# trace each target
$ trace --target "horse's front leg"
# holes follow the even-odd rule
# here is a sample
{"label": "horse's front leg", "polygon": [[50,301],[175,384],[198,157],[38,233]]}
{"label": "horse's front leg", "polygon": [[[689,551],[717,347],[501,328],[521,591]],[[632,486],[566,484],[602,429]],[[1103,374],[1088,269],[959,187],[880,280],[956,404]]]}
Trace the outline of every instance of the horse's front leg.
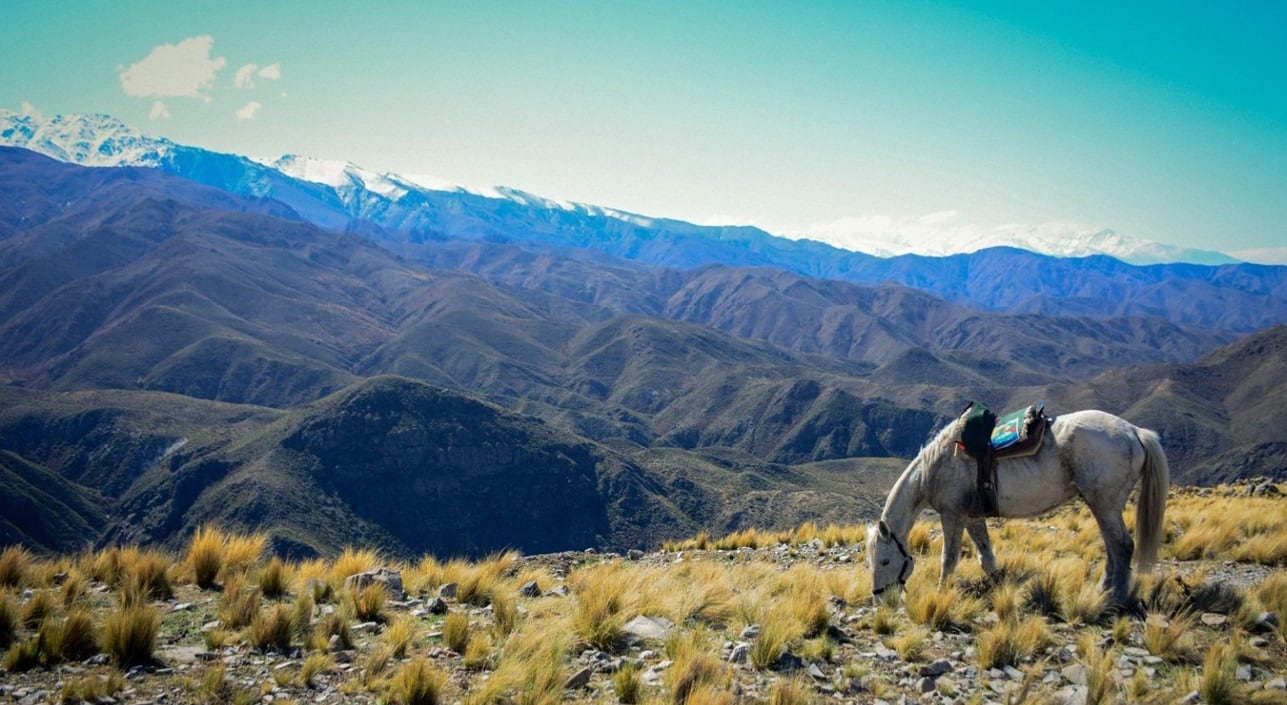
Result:
{"label": "horse's front leg", "polygon": [[940,587],[945,586],[959,559],[961,546],[962,524],[961,515],[954,513],[941,513],[941,519],[943,534],[943,545],[941,563],[941,570],[939,583]]}
{"label": "horse's front leg", "polygon": [[966,527],[972,541],[978,550],[980,563],[985,574],[991,576],[997,571],[996,560],[990,542],[986,519],[979,517],[973,517],[967,520]]}

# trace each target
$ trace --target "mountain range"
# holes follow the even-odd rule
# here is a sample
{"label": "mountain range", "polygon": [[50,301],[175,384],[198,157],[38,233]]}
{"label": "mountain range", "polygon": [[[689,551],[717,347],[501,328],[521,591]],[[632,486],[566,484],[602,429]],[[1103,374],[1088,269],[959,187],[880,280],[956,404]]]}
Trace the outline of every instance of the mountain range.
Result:
{"label": "mountain range", "polygon": [[[373,173],[350,164],[291,157],[257,161],[144,136],[115,119],[101,115],[58,116],[46,119],[0,110],[0,143],[31,149],[61,160],[91,166],[140,166],[158,168],[231,193],[273,199],[289,206],[302,218],[323,227],[359,232],[410,258],[421,255],[425,241],[463,240],[512,244],[592,257],[605,252],[613,257],[674,268],[689,268],[711,263],[778,268],[806,276],[873,285],[891,281],[920,289],[954,303],[979,310],[1101,317],[1162,316],[1180,324],[1246,333],[1287,320],[1287,267],[1233,263],[1211,266],[1177,263],[1138,267],[1126,263],[1133,255],[1120,238],[1093,237],[1090,242],[1124,259],[1101,255],[1078,258],[1051,257],[1009,247],[941,257],[910,255],[886,258],[842,250],[816,241],[781,238],[749,226],[710,227],[548,199],[506,187],[474,192],[420,177]],[[1154,243],[1144,243],[1140,251],[1153,258]],[[1058,243],[1055,251],[1068,252],[1067,243]]]}
{"label": "mountain range", "polygon": [[[1161,431],[1178,480],[1195,482],[1283,472],[1287,427],[1278,415],[1287,338],[1281,314],[1284,268],[1247,265],[1133,267],[1107,257],[1065,260],[1010,250],[882,265],[941,287],[947,279],[1005,293],[997,271],[1030,268],[1048,280],[1049,294],[1009,307],[973,307],[893,280],[868,286],[741,258],[791,259],[818,245],[676,224],[635,223],[607,214],[452,191],[433,202],[410,190],[380,202],[366,185],[348,194],[245,159],[178,148],[168,166],[83,168],[10,147],[0,153],[0,476],[6,495],[0,541],[60,550],[107,540],[177,545],[205,520],[268,531],[278,552],[305,556],[363,542],[396,553],[480,554],[508,545],[527,551],[645,547],[692,532],[870,517],[892,479],[931,431],[974,398],[1006,409],[1041,399],[1055,412],[1095,405]],[[177,163],[206,178],[178,176]],[[415,218],[442,227],[399,226]]]}

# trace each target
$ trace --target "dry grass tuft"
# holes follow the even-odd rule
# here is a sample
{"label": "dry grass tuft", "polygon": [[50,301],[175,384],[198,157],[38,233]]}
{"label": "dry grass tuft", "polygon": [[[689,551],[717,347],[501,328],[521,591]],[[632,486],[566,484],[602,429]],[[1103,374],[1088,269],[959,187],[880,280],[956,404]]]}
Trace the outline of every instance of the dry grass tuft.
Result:
{"label": "dry grass tuft", "polygon": [[78,661],[85,659],[99,652],[97,628],[89,611],[77,608],[70,611],[64,619],[61,625],[61,629],[59,650],[62,657],[67,660]]}
{"label": "dry grass tuft", "polygon": [[1003,620],[993,627],[979,634],[976,644],[976,655],[981,666],[985,668],[996,668],[1008,665],[1014,666],[1024,659],[1032,657],[1036,652],[1051,643],[1052,638],[1048,624],[1042,617],[1031,615],[1020,620]]}
{"label": "dry grass tuft", "polygon": [[21,545],[9,545],[0,554],[0,587],[17,587],[26,583],[28,574],[33,561],[33,554]]}
{"label": "dry grass tuft", "polygon": [[155,609],[148,606],[136,605],[123,607],[107,615],[103,625],[103,649],[119,666],[126,667],[145,664],[151,662],[160,626],[160,619]]}
{"label": "dry grass tuft", "polygon": [[377,567],[382,561],[380,554],[372,549],[358,549],[347,545],[335,560],[331,572],[331,577],[334,582],[342,585],[349,576],[369,571]]}
{"label": "dry grass tuft", "polygon": [[399,667],[391,680],[387,694],[390,701],[402,705],[437,705],[441,700],[446,683],[446,674],[434,666],[426,658],[415,658]]}
{"label": "dry grass tuft", "polygon": [[770,688],[768,696],[768,705],[807,705],[812,702],[812,688],[807,684],[796,678],[778,680]]}
{"label": "dry grass tuft", "polygon": [[301,665],[298,677],[300,687],[311,688],[317,687],[316,679],[320,675],[330,672],[334,667],[335,662],[332,656],[326,653],[313,653],[308,656]]}
{"label": "dry grass tuft", "polygon": [[121,673],[113,671],[103,678],[93,674],[71,677],[64,682],[59,694],[60,702],[65,703],[88,703],[109,702],[118,700],[118,696],[125,688],[126,683]]}
{"label": "dry grass tuft", "polygon": [[225,628],[232,629],[238,629],[248,626],[255,618],[259,612],[260,598],[258,588],[246,584],[240,576],[234,576],[228,580],[221,598],[220,620]]}
{"label": "dry grass tuft", "polygon": [[17,628],[20,621],[17,606],[8,593],[0,593],[0,648],[7,648],[12,642],[17,632]]}
{"label": "dry grass tuft", "polygon": [[613,677],[613,691],[618,701],[626,705],[636,705],[639,701],[643,686],[639,667],[634,661],[628,661]]}
{"label": "dry grass tuft", "polygon": [[606,564],[575,573],[575,586],[576,606],[572,616],[574,634],[585,643],[601,650],[610,651],[618,646],[626,619],[622,609],[626,583],[624,573],[620,567]]}
{"label": "dry grass tuft", "polygon": [[393,658],[400,660],[405,658],[415,633],[415,624],[411,617],[403,615],[393,619],[384,633],[385,640],[391,651]]}
{"label": "dry grass tuft", "polygon": [[1211,645],[1204,662],[1198,691],[1204,702],[1213,705],[1230,705],[1247,702],[1246,694],[1242,693],[1236,677],[1238,644],[1216,643]]}
{"label": "dry grass tuft", "polygon": [[1078,637],[1077,650],[1085,670],[1087,691],[1086,701],[1087,705],[1102,705],[1110,701],[1114,686],[1113,678],[1116,660],[1115,654],[1110,651],[1106,652],[1099,649],[1094,635],[1089,632],[1084,632]]}
{"label": "dry grass tuft", "polygon": [[467,614],[460,612],[451,612],[445,619],[442,626],[443,642],[448,648],[459,654],[464,654],[466,650],[470,636],[469,631],[469,620]]}
{"label": "dry grass tuft", "polygon": [[1178,663],[1192,660],[1193,652],[1190,631],[1197,621],[1198,615],[1194,613],[1185,613],[1168,620],[1161,615],[1150,615],[1146,621],[1143,636],[1143,644],[1151,654],[1172,663]]}
{"label": "dry grass tuft", "polygon": [[219,530],[208,524],[198,528],[194,535],[188,550],[187,561],[188,568],[192,571],[195,584],[202,589],[211,589],[216,587],[218,576],[225,562],[226,538]]}
{"label": "dry grass tuft", "polygon": [[225,540],[225,570],[230,572],[245,573],[259,564],[264,554],[267,544],[267,535],[262,533],[252,534],[229,534]]}
{"label": "dry grass tuft", "polygon": [[385,622],[384,608],[388,598],[388,592],[382,583],[372,582],[361,589],[350,597],[353,614],[362,622]]}
{"label": "dry grass tuft", "polygon": [[673,705],[697,705],[692,697],[705,688],[721,689],[726,688],[732,675],[714,654],[694,648],[687,648],[678,653],[673,666],[667,672]]}
{"label": "dry grass tuft", "polygon": [[288,593],[288,589],[291,581],[286,564],[278,557],[274,556],[260,572],[258,578],[258,584],[262,594],[265,598],[275,600],[285,597]]}
{"label": "dry grass tuft", "polygon": [[253,618],[246,637],[254,647],[264,652],[272,650],[283,651],[289,648],[293,630],[292,629],[290,610],[283,604],[278,604],[265,611],[260,611]]}

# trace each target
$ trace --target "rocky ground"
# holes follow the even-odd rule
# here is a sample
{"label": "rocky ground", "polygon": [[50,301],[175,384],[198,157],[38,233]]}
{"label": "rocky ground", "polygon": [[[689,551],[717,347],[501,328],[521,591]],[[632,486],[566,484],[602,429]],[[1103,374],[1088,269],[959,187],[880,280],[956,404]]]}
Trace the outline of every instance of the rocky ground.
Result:
{"label": "rocky ground", "polygon": [[[806,656],[802,649],[788,650],[772,668],[754,669],[747,655],[758,636],[756,624],[736,630],[714,626],[720,656],[732,673],[731,692],[745,702],[767,701],[773,683],[786,678],[805,685],[816,702],[858,703],[883,702],[969,703],[1036,702],[1086,703],[1088,673],[1078,653],[1077,634],[1086,628],[1052,622],[1053,643],[1036,656],[1002,668],[982,668],[977,657],[977,634],[997,619],[995,614],[983,614],[976,624],[929,633],[918,652],[905,658],[871,627],[875,608],[834,598],[828,630],[829,653]],[[102,653],[81,662],[0,674],[0,701],[28,705],[76,700],[74,684],[98,681],[104,688],[91,696],[98,704],[222,702],[256,703],[378,703],[386,700],[388,691],[369,684],[378,682],[371,654],[386,625],[354,622],[352,648],[334,647],[332,664],[303,683],[299,674],[308,655],[300,648],[263,654],[242,641],[210,649],[204,634],[218,626],[220,594],[180,584],[173,599],[155,604],[164,615],[154,663],[119,672]],[[667,657],[666,639],[677,628],[664,619],[643,616],[626,625],[626,640],[610,654],[591,648],[578,649],[566,669],[564,701],[616,703],[613,674],[631,662],[639,667],[643,702],[672,702],[665,673],[674,663]],[[663,567],[691,561],[766,561],[786,568],[803,562],[859,574],[857,547],[824,548],[818,540],[809,544],[733,551],[633,552],[626,556],[581,552],[521,558],[518,567],[540,566],[553,584],[525,586],[525,594],[574,600],[562,580],[573,570],[608,560]],[[1232,614],[1203,612],[1191,631],[1195,646],[1231,640],[1237,632],[1244,655],[1236,669],[1237,697],[1260,702],[1287,702],[1287,653],[1275,614],[1261,613],[1249,625]],[[1100,647],[1114,655],[1110,673],[1116,699],[1153,697],[1165,702],[1202,702],[1191,674],[1201,667],[1201,652],[1189,663],[1168,661],[1149,652],[1143,639],[1144,622],[1136,619],[1126,634],[1108,621],[1093,628]],[[444,701],[459,702],[489,674],[464,668],[461,656],[442,646],[442,611],[467,612],[477,621],[490,621],[489,607],[477,608],[455,602],[447,589],[443,594],[409,594],[384,605],[388,616],[409,615],[420,628],[412,652],[423,654],[450,676]],[[1281,568],[1219,562],[1170,564],[1162,568],[1182,577],[1203,571],[1206,578],[1245,590]],[[208,673],[223,668],[222,684],[212,689]],[[95,585],[90,589],[106,596],[107,586]],[[386,676],[398,663],[383,664]],[[318,615],[333,607],[321,604]]]}

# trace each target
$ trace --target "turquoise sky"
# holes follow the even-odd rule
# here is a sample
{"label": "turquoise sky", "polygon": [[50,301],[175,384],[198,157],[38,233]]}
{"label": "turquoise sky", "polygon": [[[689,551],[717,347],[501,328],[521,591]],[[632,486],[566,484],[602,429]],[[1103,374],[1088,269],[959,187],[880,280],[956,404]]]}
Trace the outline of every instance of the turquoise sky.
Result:
{"label": "turquoise sky", "polygon": [[[218,150],[265,156],[293,153],[351,161],[375,170],[427,174],[472,186],[503,184],[553,197],[702,222],[750,222],[780,233],[843,231],[846,223],[880,221],[961,227],[1072,223],[1184,246],[1226,250],[1287,247],[1287,2],[851,2],[833,3],[697,2],[319,3],[6,3],[1,30],[0,107],[17,110],[25,101],[44,114],[106,111],[148,133]],[[147,74],[141,67],[156,48],[206,36],[208,81],[188,87]]]}

